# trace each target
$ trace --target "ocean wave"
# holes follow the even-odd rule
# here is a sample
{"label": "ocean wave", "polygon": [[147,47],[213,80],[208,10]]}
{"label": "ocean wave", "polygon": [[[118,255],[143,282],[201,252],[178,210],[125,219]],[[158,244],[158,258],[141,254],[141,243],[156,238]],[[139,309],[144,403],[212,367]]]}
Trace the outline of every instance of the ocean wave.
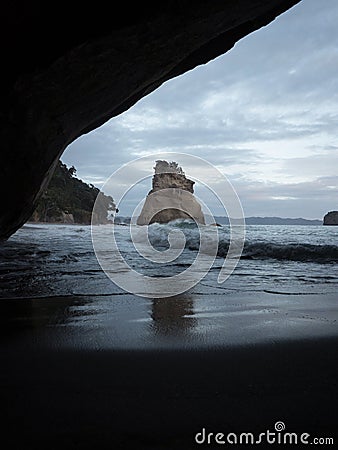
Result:
{"label": "ocean wave", "polygon": [[[245,241],[243,252],[240,259],[247,259],[264,260],[269,259],[308,262],[323,263],[338,262],[338,246],[330,244],[288,243],[278,243],[266,241]],[[200,242],[198,226],[191,221],[187,220],[178,220],[165,224],[153,224],[148,227],[149,239],[152,245],[157,248],[168,248],[168,233],[174,229],[179,228],[184,232],[186,240],[185,247],[192,251],[198,251]],[[229,227],[223,227],[218,230],[219,238],[217,256],[225,258],[228,252],[230,240]],[[205,226],[209,229],[210,233],[215,232],[215,227],[211,226]]]}
{"label": "ocean wave", "polygon": [[[244,258],[259,259],[273,259],[306,262],[317,262],[321,263],[328,262],[338,262],[338,246],[330,245],[316,245],[305,243],[298,243],[280,244],[261,242],[250,242],[245,244],[242,256]],[[221,254],[220,256],[225,256],[225,254]]]}

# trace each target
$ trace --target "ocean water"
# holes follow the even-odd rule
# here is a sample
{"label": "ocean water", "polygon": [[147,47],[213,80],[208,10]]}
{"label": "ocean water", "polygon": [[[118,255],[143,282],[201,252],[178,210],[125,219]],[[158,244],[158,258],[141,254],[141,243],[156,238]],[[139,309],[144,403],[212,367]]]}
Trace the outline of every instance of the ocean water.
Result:
{"label": "ocean water", "polygon": [[[134,278],[128,278],[131,288],[128,293],[113,282],[102,269],[94,251],[90,226],[71,225],[27,224],[0,246],[0,333],[8,344],[34,350],[39,346],[50,349],[64,348],[101,350],[215,348],[237,345],[250,345],[261,342],[338,336],[338,227],[296,226],[247,226],[243,254],[232,274],[224,283],[218,283],[218,276],[228,249],[230,233],[227,227],[205,227],[206,236],[218,235],[218,253],[211,267],[196,285],[176,296],[152,296],[149,284],[133,286]],[[178,221],[165,225],[153,224],[147,229],[150,242],[158,252],[165,252],[169,248],[168,234],[179,230],[184,233],[185,243],[177,258],[163,264],[149,260],[138,253],[133,242],[143,245],[145,228],[135,226],[131,240],[129,226],[115,226],[115,236],[120,254],[112,247],[112,228],[108,226],[97,227],[96,231],[103,243],[103,256],[109,260],[108,275],[125,274],[133,270],[148,277],[165,280],[159,287],[162,294],[176,282],[171,279],[193,265],[200,245],[198,228],[188,221]],[[173,238],[171,245],[175,252],[180,246]],[[147,296],[135,295],[131,292],[140,294],[146,290]],[[128,266],[121,264],[121,254]]]}
{"label": "ocean water", "polygon": [[[265,292],[301,295],[338,293],[338,227],[278,225],[251,225],[246,227],[246,235],[243,253],[232,275],[222,285],[216,281],[229,245],[229,227],[225,226],[217,228],[219,242],[217,256],[211,268],[205,276],[192,290],[201,293]],[[90,226],[41,224],[27,224],[15,233],[8,241],[1,244],[0,251],[0,297],[5,298],[25,298],[46,296],[83,295],[106,295],[124,292],[103,272],[94,252]],[[149,242],[160,252],[168,249],[168,232],[178,229],[184,233],[186,240],[184,251],[174,261],[162,265],[148,260],[139,254],[135,248],[131,239],[129,226],[115,226],[115,238],[122,256],[131,268],[145,275],[170,277],[183,271],[193,263],[199,248],[199,229],[188,221],[182,220],[163,225],[153,223],[148,230]],[[97,227],[102,235],[108,252],[110,247],[111,233],[110,227]],[[111,270],[119,270],[118,265],[114,266],[114,255],[110,254],[112,263]],[[210,226],[207,232],[214,233],[216,228]],[[134,240],[139,227],[134,226]]]}

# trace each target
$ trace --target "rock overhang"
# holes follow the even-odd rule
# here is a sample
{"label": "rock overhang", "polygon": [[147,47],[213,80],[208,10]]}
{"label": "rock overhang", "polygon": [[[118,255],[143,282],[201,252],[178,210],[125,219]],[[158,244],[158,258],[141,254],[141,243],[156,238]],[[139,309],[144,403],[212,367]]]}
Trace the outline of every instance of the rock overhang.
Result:
{"label": "rock overhang", "polygon": [[60,2],[52,6],[47,2],[35,1],[27,3],[14,0],[2,6],[3,25],[1,29],[2,55],[4,65],[1,134],[2,149],[1,174],[2,191],[6,193],[0,218],[0,238],[7,238],[23,225],[33,212],[36,200],[48,183],[57,160],[68,145],[78,137],[96,128],[127,109],[143,97],[159,87],[162,83],[214,58],[226,52],[241,38],[270,22],[277,16],[301,0],[236,0],[207,2],[200,0],[193,2],[172,0],[156,5],[152,2],[123,3],[110,15],[106,3],[76,5]]}

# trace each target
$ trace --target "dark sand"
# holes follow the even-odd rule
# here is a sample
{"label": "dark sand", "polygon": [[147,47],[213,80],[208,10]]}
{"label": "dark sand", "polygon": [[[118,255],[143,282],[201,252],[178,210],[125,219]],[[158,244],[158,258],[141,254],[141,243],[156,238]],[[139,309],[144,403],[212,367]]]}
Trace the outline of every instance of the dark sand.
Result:
{"label": "dark sand", "polygon": [[[81,344],[89,342],[102,331],[93,318],[84,316],[83,321],[88,320],[92,328],[73,326],[71,333],[64,317],[55,328],[60,312],[55,304],[54,322],[50,320],[50,307],[57,301],[64,306],[70,302],[66,298],[46,301],[39,300],[33,315],[31,306],[34,301],[19,301],[1,301],[2,312],[1,327],[2,331],[0,385],[2,415],[1,424],[1,437],[6,449],[161,449],[226,448],[230,445],[199,445],[194,442],[195,434],[205,428],[208,432],[237,433],[274,431],[274,422],[283,421],[288,432],[310,433],[309,442],[314,437],[334,437],[336,448],[338,441],[338,372],[337,353],[338,335],[321,333],[314,338],[304,334],[302,338],[291,335],[289,339],[271,339],[238,345],[198,346],[194,348],[169,348],[144,345],[145,350],[128,348],[104,348]],[[253,446],[257,448],[289,447],[276,444]],[[61,339],[62,334],[72,337]],[[69,316],[74,312],[70,307]]]}

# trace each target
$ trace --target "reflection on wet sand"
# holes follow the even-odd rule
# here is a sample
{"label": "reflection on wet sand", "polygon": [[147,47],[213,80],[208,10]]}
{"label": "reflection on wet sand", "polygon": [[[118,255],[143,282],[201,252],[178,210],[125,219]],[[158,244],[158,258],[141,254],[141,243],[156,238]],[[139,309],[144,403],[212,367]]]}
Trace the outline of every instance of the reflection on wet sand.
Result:
{"label": "reflection on wet sand", "polygon": [[152,300],[151,313],[152,323],[151,330],[155,335],[172,336],[179,336],[188,334],[195,325],[197,320],[193,316],[193,312],[194,302],[192,298],[186,295],[180,295],[175,297],[155,299]]}
{"label": "reflection on wet sand", "polygon": [[24,299],[1,299],[0,304],[0,339],[8,344],[12,341],[23,342],[26,348],[30,345],[46,348],[109,349],[177,349],[234,346],[289,339],[298,339],[333,336],[337,336],[337,296],[286,296],[266,294],[261,296],[239,294],[206,296],[190,293],[175,297],[155,299],[144,298],[126,294],[118,295],[51,297]]}
{"label": "reflection on wet sand", "polygon": [[98,296],[94,297],[62,296],[25,299],[3,299],[1,303],[0,328],[0,336],[9,343],[14,336],[24,340],[26,345],[38,345],[43,347],[78,348],[114,349],[119,348],[148,348],[177,345],[185,345],[193,336],[193,331],[199,322],[194,316],[194,300],[192,296],[184,295],[174,297],[150,300],[128,295],[119,296]]}

